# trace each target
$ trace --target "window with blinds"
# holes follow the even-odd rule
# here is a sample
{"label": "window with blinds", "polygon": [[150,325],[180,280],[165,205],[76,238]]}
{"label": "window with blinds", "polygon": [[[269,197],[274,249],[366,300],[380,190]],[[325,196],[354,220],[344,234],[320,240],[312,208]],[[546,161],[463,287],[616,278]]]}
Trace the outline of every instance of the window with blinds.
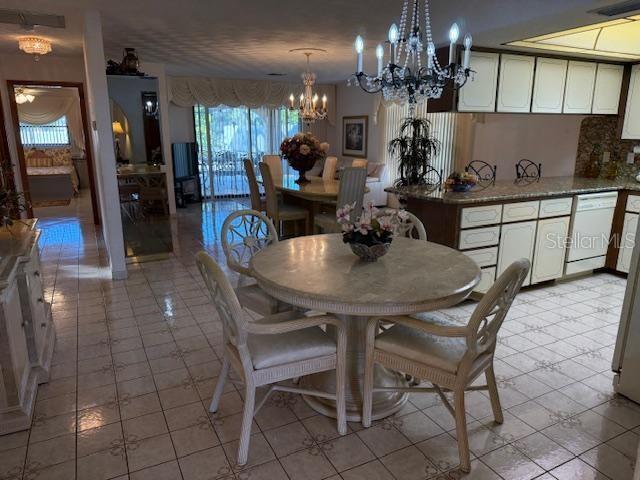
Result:
{"label": "window with blinds", "polygon": [[37,125],[21,122],[19,127],[22,144],[26,146],[68,146],[70,143],[69,133],[66,116],[63,116],[58,119],[48,124],[41,125]]}
{"label": "window with blinds", "polygon": [[[456,113],[427,113],[427,102],[421,102],[416,108],[416,115],[421,118],[426,118],[431,121],[432,134],[439,142],[439,148],[436,156],[432,157],[432,167],[438,171],[442,171],[443,181],[454,170],[455,150],[455,142],[458,117]],[[389,184],[393,184],[398,178],[398,169],[399,163],[397,158],[391,156],[388,150],[388,142],[398,135],[401,123],[408,115],[408,104],[392,104],[384,105],[383,120],[383,135],[384,157],[389,175]]]}

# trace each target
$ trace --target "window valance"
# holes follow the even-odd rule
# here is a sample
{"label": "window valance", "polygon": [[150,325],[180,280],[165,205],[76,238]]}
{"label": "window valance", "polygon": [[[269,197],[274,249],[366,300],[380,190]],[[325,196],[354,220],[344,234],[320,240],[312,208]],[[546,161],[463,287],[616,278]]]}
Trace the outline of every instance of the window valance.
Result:
{"label": "window valance", "polygon": [[[289,105],[289,96],[292,92],[297,98],[302,92],[303,86],[301,82],[292,83],[263,80],[242,80],[201,77],[169,77],[169,93],[170,101],[179,106],[186,107],[191,107],[198,104],[208,107],[214,107],[224,105],[232,107],[245,106],[251,108],[284,106]],[[328,99],[329,113],[327,119],[331,125],[335,125],[335,85],[315,85],[314,90],[320,97],[325,93]]]}

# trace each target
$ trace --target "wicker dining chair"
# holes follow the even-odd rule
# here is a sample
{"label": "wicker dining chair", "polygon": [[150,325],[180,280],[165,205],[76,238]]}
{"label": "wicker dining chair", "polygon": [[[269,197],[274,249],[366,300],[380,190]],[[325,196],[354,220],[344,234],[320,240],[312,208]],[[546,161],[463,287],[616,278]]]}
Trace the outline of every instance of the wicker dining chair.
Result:
{"label": "wicker dining chair", "polygon": [[276,230],[272,222],[263,214],[255,210],[239,210],[229,215],[225,220],[221,229],[221,241],[228,268],[239,274],[238,284],[235,290],[241,305],[245,308],[264,316],[291,309],[292,308],[265,293],[254,281],[250,261],[253,256],[264,248],[279,241]]}
{"label": "wicker dining chair", "polygon": [[[461,471],[470,472],[470,458],[465,409],[465,391],[488,390],[494,418],[498,424],[504,421],[494,372],[493,361],[497,340],[497,335],[506,315],[530,268],[530,262],[526,259],[521,259],[510,265],[478,303],[466,327],[453,324],[442,318],[427,314],[416,316],[397,316],[370,319],[367,325],[362,423],[366,427],[371,426],[372,408],[372,396],[374,392],[394,390],[394,387],[378,388],[373,385],[374,364],[378,364],[404,373],[431,383],[433,387],[414,387],[401,390],[413,392],[434,392],[438,394],[449,411],[455,419]],[[395,324],[376,337],[378,323],[382,320]],[[472,386],[473,381],[484,373],[486,378],[486,385]],[[453,392],[453,407],[443,393]]]}
{"label": "wicker dining chair", "polygon": [[[367,173],[365,168],[348,167],[343,170],[339,184],[337,200],[335,208],[341,208],[347,205],[356,204],[351,215],[353,220],[357,219],[361,214],[366,186],[366,179]],[[341,228],[337,221],[335,210],[324,213],[317,213],[314,217],[314,227],[319,229],[325,233],[336,233],[341,231]]]}
{"label": "wicker dining chair", "polygon": [[335,181],[337,166],[338,158],[334,156],[330,156],[325,159],[322,175],[322,181],[327,182]]}
{"label": "wicker dining chair", "polygon": [[[328,315],[305,317],[295,311],[269,316],[253,321],[248,321],[233,289],[221,268],[209,255],[202,251],[196,255],[196,263],[222,322],[224,348],[222,369],[218,378],[209,411],[216,413],[231,367],[241,379],[244,389],[244,406],[237,460],[239,467],[247,463],[252,422],[254,417],[273,391],[279,391],[309,395],[335,400],[338,432],[343,436],[347,432],[345,395],[346,347],[347,335],[345,326],[339,319]],[[336,394],[305,389],[279,383],[298,377],[331,370],[336,370]],[[256,405],[256,388],[270,386],[267,393]],[[325,333],[321,327],[330,325],[336,333],[335,339]]]}
{"label": "wicker dining chair", "polygon": [[357,158],[352,161],[351,166],[355,168],[364,168],[366,169],[368,165],[368,161],[367,159],[363,159]]}
{"label": "wicker dining chair", "polygon": [[270,167],[271,174],[274,181],[281,182],[283,175],[282,162],[282,158],[278,155],[263,155],[262,161]]}
{"label": "wicker dining chair", "polygon": [[251,207],[254,210],[262,212],[262,211],[266,211],[266,201],[260,194],[259,186],[257,180],[253,163],[251,159],[245,158],[243,162],[249,188]]}
{"label": "wicker dining chair", "polygon": [[[426,241],[428,239],[425,227],[420,219],[410,212],[403,210],[403,213],[397,217],[397,221],[394,225],[395,228],[394,235]],[[398,213],[398,210],[394,209],[385,209],[385,213],[389,214]]]}
{"label": "wicker dining chair", "polygon": [[301,206],[285,203],[278,198],[270,166],[262,161],[259,165],[266,197],[266,212],[268,217],[272,220],[277,232],[280,237],[283,232],[283,223],[289,221],[295,222],[295,229],[294,234],[298,234],[297,226],[300,221],[304,222],[304,234],[306,235],[310,229],[310,215],[308,210]]}

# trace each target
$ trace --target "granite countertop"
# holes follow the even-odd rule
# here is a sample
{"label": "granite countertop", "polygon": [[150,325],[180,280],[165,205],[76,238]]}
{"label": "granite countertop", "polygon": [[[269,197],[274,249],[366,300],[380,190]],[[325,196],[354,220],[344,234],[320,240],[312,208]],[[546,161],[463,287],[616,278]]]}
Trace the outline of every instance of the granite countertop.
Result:
{"label": "granite countertop", "polygon": [[39,233],[36,229],[37,219],[29,219],[22,221],[15,221],[14,225],[8,229],[4,227],[0,227],[0,290],[5,288],[20,259],[29,255],[35,241],[37,241]]}
{"label": "granite countertop", "polygon": [[532,182],[497,181],[494,185],[483,187],[477,185],[467,192],[437,191],[425,186],[417,187],[388,187],[385,191],[411,198],[450,204],[468,204],[498,201],[521,200],[532,198],[538,198],[562,196],[605,191],[630,190],[640,191],[640,183],[632,179],[626,180],[622,179],[612,180],[597,178],[569,177],[548,177]]}

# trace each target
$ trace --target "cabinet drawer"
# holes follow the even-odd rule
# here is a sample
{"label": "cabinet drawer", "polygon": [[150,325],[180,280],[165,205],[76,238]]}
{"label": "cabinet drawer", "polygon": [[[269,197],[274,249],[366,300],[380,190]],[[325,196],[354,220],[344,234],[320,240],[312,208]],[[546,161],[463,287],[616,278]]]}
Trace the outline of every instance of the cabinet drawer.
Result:
{"label": "cabinet drawer", "polygon": [[629,212],[638,213],[640,213],[640,195],[629,195],[627,198],[625,210]]}
{"label": "cabinet drawer", "polygon": [[565,273],[567,275],[569,275],[588,271],[604,267],[605,265],[606,256],[601,256],[597,257],[589,258],[582,260],[574,261],[566,264]]}
{"label": "cabinet drawer", "polygon": [[495,280],[496,268],[494,267],[490,267],[481,269],[481,277],[479,282],[473,292],[486,293],[490,289],[493,284]]}
{"label": "cabinet drawer", "polygon": [[471,207],[463,208],[461,211],[460,228],[467,228],[500,223],[502,214],[502,205],[490,205],[488,206]]}
{"label": "cabinet drawer", "polygon": [[465,251],[464,253],[478,264],[479,267],[485,267],[495,265],[497,264],[498,252],[498,247],[491,247],[482,249]]}
{"label": "cabinet drawer", "polygon": [[527,202],[522,202],[507,204],[504,205],[503,210],[502,222],[505,223],[535,219],[538,217],[539,201],[531,201]]}
{"label": "cabinet drawer", "polygon": [[496,245],[499,243],[500,231],[500,226],[495,226],[493,227],[481,228],[469,230],[464,230],[460,232],[459,249],[462,250]]}
{"label": "cabinet drawer", "polygon": [[567,215],[571,214],[573,198],[571,197],[566,197],[562,198],[555,198],[540,201],[540,205],[539,218],[544,218]]}

